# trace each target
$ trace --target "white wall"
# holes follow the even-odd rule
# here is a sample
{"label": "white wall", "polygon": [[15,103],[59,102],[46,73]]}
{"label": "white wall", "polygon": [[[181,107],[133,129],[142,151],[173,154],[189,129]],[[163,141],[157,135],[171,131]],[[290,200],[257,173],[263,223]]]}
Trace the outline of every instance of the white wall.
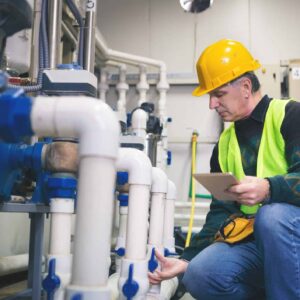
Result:
{"label": "white wall", "polygon": [[[177,0],[99,0],[99,9],[98,26],[110,48],[139,55],[146,56],[165,61],[167,65],[169,78],[172,85],[168,94],[167,111],[173,120],[169,127],[169,147],[173,152],[173,164],[168,171],[170,178],[174,180],[179,190],[179,200],[187,200],[190,168],[190,139],[193,130],[197,130],[199,134],[199,141],[213,141],[217,139],[221,129],[220,121],[217,115],[209,111],[207,97],[195,98],[190,95],[197,82],[195,71],[195,64],[199,55],[206,46],[222,38],[229,38],[241,41],[264,66],[264,71],[259,70],[258,75],[262,82],[263,91],[274,97],[280,97],[280,60],[300,57],[300,37],[298,31],[298,13],[300,9],[300,0],[215,0],[211,8],[199,14],[191,14],[183,12]],[[209,172],[209,160],[213,145],[200,143],[198,147],[198,159],[197,172]],[[137,96],[133,87],[128,94],[128,98],[130,110],[136,105]],[[116,92],[112,89],[108,95],[109,102],[114,108],[116,104]],[[157,97],[153,87],[148,100],[155,102]],[[197,192],[203,192],[198,185]]]}
{"label": "white wall", "polygon": [[168,66],[169,73],[184,73],[189,74],[194,73],[195,62],[203,49],[208,45],[222,38],[230,38],[238,40],[245,44],[253,54],[264,64],[278,64],[281,59],[300,58],[300,40],[298,30],[298,23],[300,7],[300,0],[215,0],[211,8],[199,14],[191,14],[183,12],[177,0],[99,0],[99,9],[98,26],[107,42],[110,48],[155,58],[165,61]]}

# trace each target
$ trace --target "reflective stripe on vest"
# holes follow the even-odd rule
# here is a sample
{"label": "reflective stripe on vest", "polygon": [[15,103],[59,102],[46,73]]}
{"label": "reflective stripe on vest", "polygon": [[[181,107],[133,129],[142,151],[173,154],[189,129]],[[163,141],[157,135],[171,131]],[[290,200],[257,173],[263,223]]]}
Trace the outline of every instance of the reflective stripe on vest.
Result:
{"label": "reflective stripe on vest", "polygon": [[[288,164],[285,158],[285,143],[280,131],[285,114],[285,106],[290,100],[273,99],[270,103],[265,118],[263,130],[258,153],[257,162],[256,176],[262,178],[285,174],[287,173]],[[236,135],[234,122],[230,127],[223,132],[220,137],[218,147],[218,158],[220,167],[223,173],[230,172],[234,174],[240,181],[245,175],[242,164],[241,153]],[[258,206],[243,206],[242,204],[241,209],[245,214],[253,214],[258,210]]]}

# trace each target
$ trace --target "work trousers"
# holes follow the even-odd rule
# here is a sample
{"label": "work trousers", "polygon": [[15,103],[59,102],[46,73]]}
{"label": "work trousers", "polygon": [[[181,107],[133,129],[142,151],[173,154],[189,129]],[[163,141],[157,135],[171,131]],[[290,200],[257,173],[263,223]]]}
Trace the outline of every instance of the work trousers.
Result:
{"label": "work trousers", "polygon": [[183,283],[186,287],[187,291],[195,298],[199,300],[244,300],[251,299],[256,300],[260,299],[277,300],[300,300],[300,208],[295,206],[283,203],[274,203],[260,208],[255,218],[254,231],[255,240],[243,242],[232,245],[220,242],[216,242],[203,250],[189,263],[187,270],[183,278]]}

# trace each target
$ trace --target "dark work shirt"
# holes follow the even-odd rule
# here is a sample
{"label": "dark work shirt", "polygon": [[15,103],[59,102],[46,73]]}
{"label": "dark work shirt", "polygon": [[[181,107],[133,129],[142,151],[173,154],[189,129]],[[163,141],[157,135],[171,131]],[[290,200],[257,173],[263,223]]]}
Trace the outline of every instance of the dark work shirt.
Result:
{"label": "dark work shirt", "polygon": [[[276,176],[268,178],[270,183],[271,197],[268,203],[280,202],[284,202],[300,206],[300,103],[295,101],[291,101],[286,105],[285,112],[285,116],[281,128],[281,133],[285,142],[285,155],[288,165],[288,173],[284,175]],[[268,96],[264,96],[247,119],[240,120],[235,122],[235,129],[237,138],[240,148],[244,173],[249,176],[256,176],[257,158],[261,138],[266,114],[270,101],[272,101]],[[214,241],[214,236],[223,222],[232,214],[240,212],[239,204],[219,201],[213,198],[209,212],[207,215],[205,224],[200,232],[193,236],[190,247],[185,249],[182,258],[189,260]],[[218,143],[214,148],[211,159],[211,172],[221,172],[218,157]]]}

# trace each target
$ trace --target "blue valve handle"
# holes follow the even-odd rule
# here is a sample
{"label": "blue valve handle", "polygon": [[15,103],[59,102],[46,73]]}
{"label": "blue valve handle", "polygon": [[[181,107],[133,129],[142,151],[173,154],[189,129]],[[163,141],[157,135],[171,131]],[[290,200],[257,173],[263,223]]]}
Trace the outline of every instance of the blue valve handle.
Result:
{"label": "blue valve handle", "polygon": [[55,291],[59,288],[60,284],[60,278],[55,274],[56,264],[56,259],[51,259],[49,262],[48,270],[48,274],[44,280],[43,281],[42,285],[47,294],[47,300],[53,300]]}
{"label": "blue valve handle", "polygon": [[133,279],[133,274],[134,266],[135,265],[131,264],[129,266],[128,278],[123,286],[122,291],[125,296],[128,299],[126,300],[131,300],[136,294],[138,291],[139,287],[138,283],[134,280]]}
{"label": "blue valve handle", "polygon": [[75,294],[72,298],[72,300],[82,300],[83,299],[82,295],[78,293],[79,294]]}
{"label": "blue valve handle", "polygon": [[165,257],[172,256],[177,256],[179,255],[175,252],[171,252],[169,249],[165,248],[164,251],[164,255]]}
{"label": "blue valve handle", "polygon": [[121,247],[112,251],[115,253],[120,257],[123,257],[125,254],[125,248],[123,247]]}
{"label": "blue valve handle", "polygon": [[148,269],[150,272],[154,272],[155,270],[158,266],[158,262],[155,257],[155,248],[152,248],[150,260],[148,262]]}

